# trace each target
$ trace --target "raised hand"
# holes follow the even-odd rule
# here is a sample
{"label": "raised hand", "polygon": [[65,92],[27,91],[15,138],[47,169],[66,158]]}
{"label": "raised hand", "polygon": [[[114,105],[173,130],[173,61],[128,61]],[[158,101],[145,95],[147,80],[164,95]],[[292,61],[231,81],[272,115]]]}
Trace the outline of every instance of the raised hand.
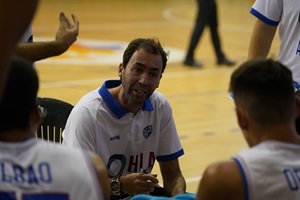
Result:
{"label": "raised hand", "polygon": [[74,14],[71,15],[73,20],[73,24],[70,20],[63,12],[60,12],[59,17],[59,19],[60,23],[59,28],[56,34],[56,41],[61,52],[62,53],[66,51],[77,39],[77,37],[79,33],[79,22],[76,15]]}

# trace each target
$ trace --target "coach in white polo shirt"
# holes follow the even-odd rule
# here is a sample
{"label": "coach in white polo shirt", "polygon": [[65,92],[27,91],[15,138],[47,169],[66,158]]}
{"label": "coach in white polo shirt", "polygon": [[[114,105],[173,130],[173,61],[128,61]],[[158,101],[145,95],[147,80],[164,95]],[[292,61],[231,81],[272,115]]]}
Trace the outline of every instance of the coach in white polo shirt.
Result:
{"label": "coach in white polo shirt", "polygon": [[[70,115],[63,134],[63,144],[69,146],[73,146],[89,150],[96,153],[102,157],[106,163],[110,177],[112,199],[120,199],[127,195],[131,195],[143,193],[151,193],[154,195],[161,195],[172,196],[185,192],[186,184],[179,165],[178,158],[184,154],[177,132],[172,114],[172,110],[168,101],[164,95],[156,91],[167,63],[167,55],[157,38],[149,39],[138,38],[132,41],[126,49],[123,55],[123,62],[119,65],[118,72],[120,80],[108,80],[99,88],[85,95],[77,104],[72,111]],[[158,180],[156,175],[150,173],[156,160],[158,161],[163,180],[163,185],[164,189],[157,187]]]}

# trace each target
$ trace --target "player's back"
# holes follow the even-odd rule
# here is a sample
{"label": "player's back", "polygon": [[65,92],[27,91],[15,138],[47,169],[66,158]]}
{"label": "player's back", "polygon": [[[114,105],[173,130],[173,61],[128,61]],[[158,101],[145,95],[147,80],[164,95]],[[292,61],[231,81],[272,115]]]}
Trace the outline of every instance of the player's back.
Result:
{"label": "player's back", "polygon": [[58,144],[48,143],[34,138],[18,143],[8,143],[0,142],[0,199],[5,200],[9,199],[14,200],[38,199],[57,200],[91,200],[104,199],[103,192],[101,189],[96,173],[93,167],[92,161],[89,155],[77,149],[62,146]]}
{"label": "player's back", "polygon": [[245,150],[239,153],[235,158],[238,162],[240,166],[241,172],[244,176],[244,183],[246,190],[247,199],[252,200],[277,199],[300,200],[300,145],[274,141],[266,141],[248,150]]}

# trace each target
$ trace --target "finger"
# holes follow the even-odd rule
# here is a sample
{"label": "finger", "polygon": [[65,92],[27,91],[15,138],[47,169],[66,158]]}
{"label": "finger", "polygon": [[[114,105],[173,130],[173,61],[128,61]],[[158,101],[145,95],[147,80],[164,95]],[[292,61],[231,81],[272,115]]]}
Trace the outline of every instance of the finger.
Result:
{"label": "finger", "polygon": [[145,174],[143,175],[142,176],[143,180],[147,181],[151,181],[149,182],[156,184],[159,182],[158,179],[154,176],[150,174]]}
{"label": "finger", "polygon": [[74,23],[74,27],[77,28],[79,27],[79,23],[78,19],[76,15],[72,13],[72,15],[71,15]]}
{"label": "finger", "polygon": [[62,26],[66,26],[68,28],[72,27],[72,25],[68,17],[62,12],[61,11],[59,17],[60,21],[60,25]]}
{"label": "finger", "polygon": [[150,182],[147,182],[143,184],[142,185],[141,191],[145,193],[149,193],[154,191],[155,186],[156,185]]}

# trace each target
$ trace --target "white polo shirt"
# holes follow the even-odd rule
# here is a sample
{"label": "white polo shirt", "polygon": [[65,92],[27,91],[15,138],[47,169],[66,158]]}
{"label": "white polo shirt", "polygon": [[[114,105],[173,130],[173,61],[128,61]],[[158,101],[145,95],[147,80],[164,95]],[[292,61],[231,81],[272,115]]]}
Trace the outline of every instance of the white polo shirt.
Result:
{"label": "white polo shirt", "polygon": [[101,88],[95,90],[85,95],[81,99],[73,109],[70,115],[63,133],[63,144],[69,146],[73,146],[92,151],[101,156],[106,163],[110,176],[119,176],[134,172],[138,172],[141,168],[145,169],[149,168],[150,173],[155,161],[173,160],[184,154],[177,132],[172,114],[172,110],[166,98],[160,93],[156,91],[151,96],[144,104],[143,108],[135,115],[124,109],[112,96],[108,89],[116,87],[122,83],[118,80],[109,80],[104,83]]}

